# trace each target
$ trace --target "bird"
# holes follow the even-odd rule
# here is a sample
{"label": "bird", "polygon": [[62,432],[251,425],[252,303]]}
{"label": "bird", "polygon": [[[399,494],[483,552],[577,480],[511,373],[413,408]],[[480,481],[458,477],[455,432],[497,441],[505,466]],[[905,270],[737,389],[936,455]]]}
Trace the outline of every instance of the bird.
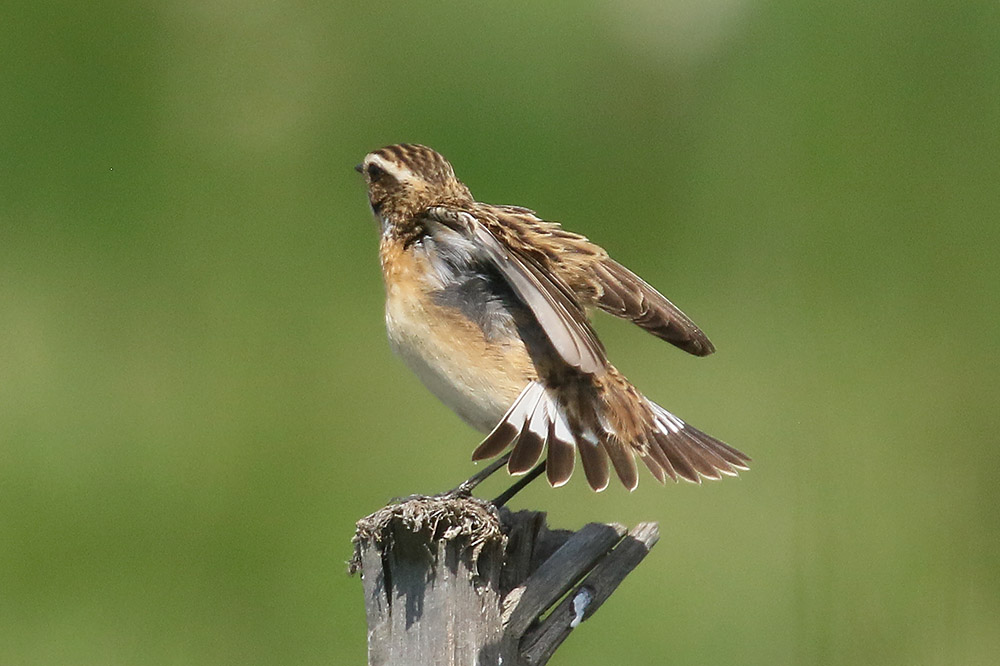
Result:
{"label": "bird", "polygon": [[668,479],[694,482],[738,475],[752,459],[740,451],[691,426],[642,394],[611,362],[588,317],[588,307],[622,318],[694,356],[709,356],[716,348],[694,322],[649,284],[614,259],[602,247],[525,207],[479,203],[442,155],[424,145],[400,143],[369,152],[355,168],[364,178],[371,210],[380,230],[379,255],[386,295],[385,318],[390,346],[431,392],[468,424],[486,435],[471,456],[477,462],[502,455],[511,476],[544,471],[551,486],[560,487],[571,479],[578,454],[588,486],[600,492],[609,486],[611,467],[625,488],[633,491],[639,483],[638,459],[661,484]]}

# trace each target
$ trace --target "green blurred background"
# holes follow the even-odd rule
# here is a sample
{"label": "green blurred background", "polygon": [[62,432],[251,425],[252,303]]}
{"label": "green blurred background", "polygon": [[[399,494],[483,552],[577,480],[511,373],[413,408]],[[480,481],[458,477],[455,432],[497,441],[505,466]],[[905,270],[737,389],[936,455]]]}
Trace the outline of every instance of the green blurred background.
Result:
{"label": "green blurred background", "polygon": [[711,334],[719,354],[696,360],[617,320],[597,321],[613,359],[651,398],[754,456],[754,470],[724,484],[659,486],[646,474],[636,492],[591,493],[579,477],[558,492],[537,483],[514,506],[548,510],[556,526],[577,527],[588,521],[661,521],[663,541],[608,605],[565,644],[553,664],[994,664],[1000,652],[998,293],[1000,278],[1000,6],[994,1],[889,3],[722,0],[647,2],[368,3],[184,0],[173,2],[7,3],[0,15],[0,664],[362,664],[366,653],[361,584],[344,573],[354,521],[397,495],[445,490],[474,471],[468,457],[479,437],[430,396],[391,354],[384,338],[375,228],[354,166],[368,150],[396,141],[425,142],[447,155],[480,200],[525,205],[590,236],[684,307]]}

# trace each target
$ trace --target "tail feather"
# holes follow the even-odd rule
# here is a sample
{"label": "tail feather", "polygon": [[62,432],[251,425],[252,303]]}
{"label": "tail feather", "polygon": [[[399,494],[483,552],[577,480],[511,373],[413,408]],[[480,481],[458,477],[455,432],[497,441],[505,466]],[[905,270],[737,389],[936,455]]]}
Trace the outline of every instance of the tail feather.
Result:
{"label": "tail feather", "polygon": [[[602,385],[601,391],[625,391],[631,400],[623,400],[623,393],[610,396],[597,392],[601,400],[585,409],[561,403],[567,396],[536,381],[528,384],[499,423],[474,452],[473,460],[495,457],[512,446],[508,469],[511,474],[527,473],[546,451],[546,474],[551,486],[561,486],[568,481],[574,471],[575,451],[579,451],[584,473],[590,486],[597,491],[606,489],[610,478],[609,459],[618,477],[626,488],[633,491],[638,485],[637,455],[658,481],[683,479],[694,483],[737,475],[739,470],[746,470],[750,457],[691,426],[640,394],[622,378],[620,382]],[[616,418],[611,412],[625,403],[633,405],[629,418]]]}
{"label": "tail feather", "polygon": [[720,475],[733,476],[738,475],[737,470],[730,461],[723,457],[719,452],[717,448],[711,445],[712,441],[719,441],[689,426],[684,431],[684,433],[687,439],[697,451],[699,451],[703,459],[714,470],[715,474],[714,478],[721,478]]}
{"label": "tail feather", "polygon": [[508,464],[509,474],[516,475],[527,473],[538,462],[547,439],[550,423],[548,419],[548,398],[542,390],[534,400],[534,404],[530,409],[530,415],[526,417]]}
{"label": "tail feather", "polygon": [[633,450],[613,436],[606,433],[602,440],[602,444],[610,459],[616,473],[624,486],[630,491],[634,490],[638,484],[638,473]]}
{"label": "tail feather", "polygon": [[564,485],[572,475],[575,463],[575,439],[566,418],[553,401],[548,401],[550,424],[547,442],[548,446],[546,464],[546,473],[550,486],[557,487]]}
{"label": "tail feather", "polygon": [[672,481],[676,482],[679,480],[679,476],[656,437],[655,435],[651,437],[651,441],[648,445],[648,452],[653,461],[661,467],[665,477],[668,476]]}
{"label": "tail feather", "polygon": [[700,483],[702,478],[713,480],[719,480],[721,476],[716,467],[710,459],[710,455],[704,451],[697,440],[689,436],[683,429],[679,436],[682,441],[678,448],[685,456],[697,473],[699,477],[696,482]]}
{"label": "tail feather", "polygon": [[652,453],[647,444],[639,454],[640,458],[650,472],[661,484],[664,484],[666,479],[666,473],[664,469],[655,458]]}
{"label": "tail feather", "polygon": [[699,477],[696,470],[684,453],[683,448],[679,446],[677,441],[669,439],[661,433],[654,433],[654,438],[662,454],[670,466],[675,472],[677,476],[693,483],[699,483]]}
{"label": "tail feather", "polygon": [[671,461],[679,456],[689,463],[688,467],[698,472],[694,479],[688,474],[680,473],[685,479],[698,482],[697,475],[713,480],[721,478],[721,475],[736,476],[739,470],[747,470],[750,458],[738,450],[691,426],[653,402],[647,401],[654,413],[657,426],[655,435],[660,447]]}
{"label": "tail feather", "polygon": [[599,492],[606,489],[610,479],[607,454],[597,438],[592,431],[584,431],[578,442],[578,447],[586,478],[592,489]]}
{"label": "tail feather", "polygon": [[572,442],[561,440],[549,434],[546,464],[546,472],[548,481],[552,487],[559,487],[568,482],[574,470],[576,454],[575,446]]}
{"label": "tail feather", "polygon": [[530,382],[525,387],[503,418],[479,445],[472,455],[472,461],[478,461],[495,457],[518,439],[526,420],[528,407],[533,398],[537,401],[537,397],[544,388],[536,382]]}

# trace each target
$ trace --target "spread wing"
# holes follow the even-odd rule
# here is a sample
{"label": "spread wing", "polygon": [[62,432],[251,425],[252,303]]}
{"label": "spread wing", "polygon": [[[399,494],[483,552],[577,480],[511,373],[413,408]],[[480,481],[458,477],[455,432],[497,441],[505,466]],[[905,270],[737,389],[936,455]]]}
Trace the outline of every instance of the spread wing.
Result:
{"label": "spread wing", "polygon": [[487,217],[482,219],[464,210],[441,206],[428,208],[424,215],[429,219],[440,223],[474,241],[523,303],[529,308],[557,352],[566,363],[586,373],[599,374],[608,366],[605,351],[586,317],[572,290],[556,276],[541,267],[537,261],[522,249],[503,240],[502,231],[495,221]]}
{"label": "spread wing", "polygon": [[[490,211],[501,221],[510,217],[512,224],[505,225],[513,234],[523,229],[531,234],[530,243],[550,271],[556,274],[573,290],[576,300],[583,305],[595,307],[615,316],[631,321],[652,334],[694,355],[705,356],[715,351],[714,346],[696,324],[677,307],[651,286],[628,269],[609,257],[606,251],[583,236],[563,229],[558,223],[542,219],[529,209],[512,206],[494,206],[477,204]],[[530,242],[522,234],[519,240],[523,243]]]}
{"label": "spread wing", "polygon": [[601,289],[595,305],[606,312],[629,320],[654,335],[694,355],[705,356],[715,352],[715,347],[697,325],[677,307],[650,285],[619,263],[608,257],[593,265],[594,277]]}

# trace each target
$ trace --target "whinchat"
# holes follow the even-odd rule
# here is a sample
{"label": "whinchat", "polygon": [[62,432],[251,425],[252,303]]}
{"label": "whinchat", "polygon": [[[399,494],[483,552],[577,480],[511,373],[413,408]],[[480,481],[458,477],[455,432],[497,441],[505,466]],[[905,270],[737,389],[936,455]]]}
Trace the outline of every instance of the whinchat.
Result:
{"label": "whinchat", "polygon": [[510,474],[528,473],[545,451],[544,468],[551,486],[565,485],[573,472],[577,450],[590,487],[602,491],[609,483],[609,460],[621,482],[631,490],[638,485],[637,456],[659,481],[716,479],[745,470],[750,459],[743,453],[689,425],[644,396],[609,361],[585,311],[589,306],[628,320],[693,355],[706,356],[715,349],[703,332],[677,307],[597,245],[526,208],[477,202],[443,156],[422,145],[398,144],[369,153],[356,168],[365,178],[371,208],[381,230],[379,253],[386,291],[386,323],[391,346],[432,392],[471,426],[487,434],[473,454],[474,461],[494,457],[512,448],[507,464]]}

